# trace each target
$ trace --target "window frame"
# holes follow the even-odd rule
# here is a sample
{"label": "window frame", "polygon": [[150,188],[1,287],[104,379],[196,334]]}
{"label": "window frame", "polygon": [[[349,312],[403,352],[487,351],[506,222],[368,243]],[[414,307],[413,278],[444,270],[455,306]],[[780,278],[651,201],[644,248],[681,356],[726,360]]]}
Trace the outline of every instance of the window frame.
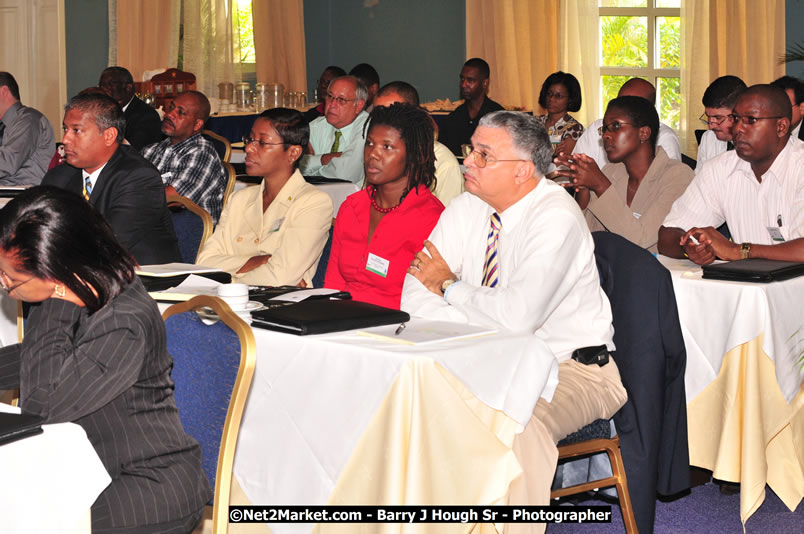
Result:
{"label": "window frame", "polygon": [[[647,67],[616,67],[603,65],[603,36],[599,34],[598,45],[598,56],[600,60],[600,97],[602,104],[606,105],[604,92],[603,77],[608,76],[642,77],[650,81],[659,92],[659,78],[681,78],[681,67],[659,67],[660,59],[658,47],[658,17],[678,17],[682,25],[683,23],[680,7],[655,7],[659,0],[647,0],[647,7],[598,7],[598,26],[599,28],[601,17],[610,16],[647,17],[647,39],[648,43],[647,58]],[[657,109],[660,104],[661,94],[657,94]],[[680,87],[679,97],[683,101],[685,97]]]}

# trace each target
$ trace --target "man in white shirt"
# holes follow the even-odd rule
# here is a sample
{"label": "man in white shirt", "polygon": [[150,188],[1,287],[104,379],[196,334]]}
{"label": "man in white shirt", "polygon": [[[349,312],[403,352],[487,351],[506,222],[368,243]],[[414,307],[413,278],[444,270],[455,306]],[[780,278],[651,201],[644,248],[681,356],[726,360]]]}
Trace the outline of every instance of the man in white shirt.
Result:
{"label": "man in white shirt", "polygon": [[[602,136],[599,131],[603,123],[602,117],[589,125],[577,142],[573,150],[573,154],[585,154],[595,160],[599,168],[603,168],[609,161],[602,142]],[[656,99],[656,90],[650,82],[640,78],[632,78],[623,84],[618,93],[618,97],[625,96],[636,96],[644,98],[650,101],[655,105]],[[680,143],[677,135],[673,129],[663,123],[660,123],[657,145],[663,148],[669,158],[681,161],[681,154]]]}
{"label": "man in white shirt", "polygon": [[309,153],[302,157],[299,169],[304,176],[317,176],[347,180],[362,186],[364,176],[363,163],[363,153],[365,141],[364,125],[369,115],[364,110],[367,97],[367,89],[355,76],[342,76],[332,80],[327,91],[325,103],[325,115],[310,122],[310,134]]}
{"label": "man in white shirt", "polygon": [[709,129],[704,134],[699,145],[695,173],[699,173],[705,162],[729,150],[733,150],[734,146],[732,142],[732,130],[733,122],[730,116],[738,97],[746,88],[745,84],[739,77],[727,75],[718,78],[709,85],[704,94],[702,100],[705,112],[700,119],[707,124]]}
{"label": "man in white shirt", "polygon": [[791,102],[792,108],[791,135],[791,139],[804,140],[804,134],[801,129],[802,119],[804,116],[804,82],[796,78],[789,76],[784,76],[772,82],[771,85],[782,88],[788,96]]}
{"label": "man in white shirt", "polygon": [[[789,99],[782,89],[769,85],[755,85],[743,92],[737,101],[732,115],[735,150],[723,154],[708,162],[682,195],[677,199],[659,231],[658,252],[676,258],[686,257],[700,265],[712,263],[715,259],[732,260],[759,258],[804,262],[804,144],[790,138],[791,107]],[[729,241],[714,229],[724,223],[728,224],[733,240]]]}
{"label": "man in white shirt", "polygon": [[[436,182],[432,192],[446,207],[452,199],[463,192],[463,177],[458,160],[447,147],[435,140],[434,146]],[[375,106],[389,106],[394,103],[404,103],[418,107],[420,104],[418,92],[412,85],[402,81],[395,81],[387,84],[378,91],[374,102]]]}
{"label": "man in white shirt", "polygon": [[551,401],[541,398],[525,431],[514,440],[514,451],[525,473],[510,486],[508,500],[509,504],[547,504],[557,457],[556,442],[597,418],[610,418],[627,399],[613,358],[603,365],[584,365],[571,357],[576,349],[592,346],[612,349],[611,309],[607,298],[600,286],[592,239],[577,203],[559,186],[543,178],[552,157],[552,147],[545,129],[532,115],[501,110],[484,116],[472,136],[473,153],[465,159],[465,189],[470,193],[458,196],[443,213],[424,249],[415,256],[405,280],[400,308],[414,315],[435,319],[467,322],[504,330],[529,332],[543,340],[559,360],[559,382]]}

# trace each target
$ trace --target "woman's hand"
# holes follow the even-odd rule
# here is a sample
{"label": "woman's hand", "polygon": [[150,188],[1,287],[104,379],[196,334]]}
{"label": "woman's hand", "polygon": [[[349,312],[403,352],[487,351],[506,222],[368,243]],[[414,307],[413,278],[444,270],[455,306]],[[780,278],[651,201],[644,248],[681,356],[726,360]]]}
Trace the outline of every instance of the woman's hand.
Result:
{"label": "woman's hand", "polygon": [[554,162],[558,168],[555,172],[557,175],[569,178],[571,183],[568,187],[575,187],[577,191],[587,189],[595,192],[598,197],[602,196],[611,184],[608,178],[602,173],[594,159],[584,154],[573,154],[569,157],[562,152],[554,158]]}
{"label": "woman's hand", "polygon": [[269,253],[265,255],[261,255],[255,256],[251,258],[238,270],[236,274],[242,274],[247,273],[265,264],[270,260],[271,256]]}

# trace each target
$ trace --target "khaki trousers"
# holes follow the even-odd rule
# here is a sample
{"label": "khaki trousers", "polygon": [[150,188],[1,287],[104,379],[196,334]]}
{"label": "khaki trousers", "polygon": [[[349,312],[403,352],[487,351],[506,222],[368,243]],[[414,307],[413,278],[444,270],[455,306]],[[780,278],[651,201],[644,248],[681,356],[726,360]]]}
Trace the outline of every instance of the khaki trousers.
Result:
{"label": "khaki trousers", "polygon": [[[556,443],[568,435],[597,419],[610,419],[627,400],[627,394],[621,382],[619,373],[613,358],[604,366],[581,364],[571,359],[559,364],[559,382],[551,402],[540,399],[529,422],[523,432],[517,435],[513,444],[513,450],[523,469],[523,473],[510,484],[507,501],[508,505],[550,505],[550,489],[556,468],[558,455]],[[507,523],[503,532],[515,534],[536,534],[545,532],[546,524]]]}

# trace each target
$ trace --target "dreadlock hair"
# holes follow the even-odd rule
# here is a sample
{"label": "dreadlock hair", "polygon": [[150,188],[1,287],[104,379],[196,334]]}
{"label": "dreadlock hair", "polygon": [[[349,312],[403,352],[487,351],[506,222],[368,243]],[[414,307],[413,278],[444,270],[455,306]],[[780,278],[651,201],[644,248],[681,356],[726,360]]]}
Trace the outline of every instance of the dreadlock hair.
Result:
{"label": "dreadlock hair", "polygon": [[378,107],[374,108],[370,114],[367,126],[368,130],[376,126],[387,126],[397,130],[405,144],[406,153],[405,170],[408,176],[408,184],[405,194],[420,185],[433,189],[436,183],[435,172],[434,137],[434,128],[432,120],[427,112],[419,107],[403,103],[395,103],[390,106]]}

